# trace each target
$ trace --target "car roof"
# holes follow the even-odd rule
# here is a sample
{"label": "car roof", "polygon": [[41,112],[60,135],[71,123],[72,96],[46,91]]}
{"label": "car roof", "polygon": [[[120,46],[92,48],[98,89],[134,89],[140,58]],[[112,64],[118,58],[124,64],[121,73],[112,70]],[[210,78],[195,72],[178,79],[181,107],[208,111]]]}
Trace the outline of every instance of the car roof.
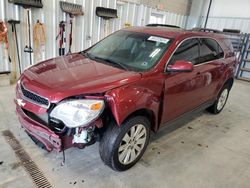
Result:
{"label": "car roof", "polygon": [[163,37],[168,38],[177,38],[181,37],[185,38],[190,37],[203,37],[222,38],[227,38],[227,36],[222,34],[207,32],[198,31],[192,30],[186,30],[181,28],[163,27],[158,27],[145,26],[141,27],[129,27],[122,30],[134,32],[145,33],[150,35],[154,35]]}

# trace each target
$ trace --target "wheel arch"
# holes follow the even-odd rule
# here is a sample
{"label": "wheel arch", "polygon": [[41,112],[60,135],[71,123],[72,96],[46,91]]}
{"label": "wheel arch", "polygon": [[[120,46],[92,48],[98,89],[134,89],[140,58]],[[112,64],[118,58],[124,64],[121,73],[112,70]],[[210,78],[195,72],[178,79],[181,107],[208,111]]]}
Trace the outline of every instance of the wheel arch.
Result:
{"label": "wheel arch", "polygon": [[156,117],[153,111],[154,110],[152,110],[145,108],[140,108],[142,109],[138,109],[131,113],[125,118],[123,122],[132,117],[139,116],[143,116],[147,118],[148,118],[148,119],[150,122],[151,129],[152,131],[156,131]]}
{"label": "wheel arch", "polygon": [[234,82],[234,77],[230,76],[232,77],[228,77],[227,80],[226,78],[224,82],[221,82],[220,86],[219,84],[215,93],[215,97],[216,99],[218,95],[222,88],[227,84],[229,84],[229,89],[230,91],[232,87]]}
{"label": "wheel arch", "polygon": [[227,84],[229,85],[229,89],[230,91],[232,87],[234,82],[234,78],[232,77],[231,77],[227,79],[225,83],[224,83],[222,87]]}
{"label": "wheel arch", "polygon": [[133,86],[127,86],[119,88],[116,89],[109,92],[105,95],[108,107],[110,110],[118,126],[119,126],[127,119],[132,116],[137,115],[142,115],[148,117],[149,117],[151,125],[151,129],[155,131],[157,131],[158,125],[158,117],[160,102],[160,96],[155,95],[155,93],[145,87],[141,86],[137,85]]}
{"label": "wheel arch", "polygon": [[232,77],[228,77],[230,78],[227,78],[225,82],[221,85],[218,91],[216,96],[217,96],[223,87],[228,84],[229,85],[229,89],[230,91],[234,82],[234,78]]}

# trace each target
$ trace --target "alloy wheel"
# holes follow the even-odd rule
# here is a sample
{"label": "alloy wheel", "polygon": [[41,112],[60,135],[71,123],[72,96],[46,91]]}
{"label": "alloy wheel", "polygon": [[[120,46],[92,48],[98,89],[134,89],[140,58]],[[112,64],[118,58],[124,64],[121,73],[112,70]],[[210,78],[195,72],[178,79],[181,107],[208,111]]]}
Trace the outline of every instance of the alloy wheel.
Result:
{"label": "alloy wheel", "polygon": [[122,140],[118,149],[118,154],[119,162],[126,165],[131,163],[134,161],[135,161],[142,151],[146,142],[147,134],[147,132],[145,126],[141,124],[137,124],[132,127],[129,130],[124,136],[122,139]]}
{"label": "alloy wheel", "polygon": [[228,94],[228,90],[226,87],[221,94],[218,100],[217,106],[217,110],[221,111],[220,110],[222,109],[226,102]]}

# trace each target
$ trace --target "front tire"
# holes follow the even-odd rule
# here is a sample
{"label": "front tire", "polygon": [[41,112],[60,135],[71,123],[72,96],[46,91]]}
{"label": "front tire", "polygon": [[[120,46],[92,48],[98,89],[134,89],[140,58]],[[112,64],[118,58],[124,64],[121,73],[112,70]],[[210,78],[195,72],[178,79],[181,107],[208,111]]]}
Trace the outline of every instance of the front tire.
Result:
{"label": "front tire", "polygon": [[136,116],[126,120],[123,124],[119,126],[114,124],[110,125],[106,131],[102,139],[101,140],[99,150],[101,158],[104,162],[104,163],[110,167],[114,170],[119,171],[123,171],[128,169],[135,165],[142,156],[145,151],[149,141],[150,133],[150,122],[146,117],[142,116]]}
{"label": "front tire", "polygon": [[219,93],[214,104],[207,109],[208,111],[214,114],[216,114],[220,113],[223,109],[227,101],[229,94],[230,88],[228,84],[226,84],[226,86],[225,84]]}

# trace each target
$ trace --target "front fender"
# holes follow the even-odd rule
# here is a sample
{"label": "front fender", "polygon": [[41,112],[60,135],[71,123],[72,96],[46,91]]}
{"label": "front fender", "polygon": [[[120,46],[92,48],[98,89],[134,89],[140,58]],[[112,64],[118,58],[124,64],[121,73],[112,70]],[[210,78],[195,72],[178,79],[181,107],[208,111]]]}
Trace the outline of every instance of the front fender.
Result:
{"label": "front fender", "polygon": [[158,114],[160,101],[160,97],[155,95],[154,92],[144,87],[136,85],[129,85],[121,87],[120,87],[106,93],[106,96],[108,104],[118,125],[121,125],[124,120],[130,115],[134,112],[141,109],[146,109],[152,111],[154,115],[154,117],[155,127],[158,123]]}

